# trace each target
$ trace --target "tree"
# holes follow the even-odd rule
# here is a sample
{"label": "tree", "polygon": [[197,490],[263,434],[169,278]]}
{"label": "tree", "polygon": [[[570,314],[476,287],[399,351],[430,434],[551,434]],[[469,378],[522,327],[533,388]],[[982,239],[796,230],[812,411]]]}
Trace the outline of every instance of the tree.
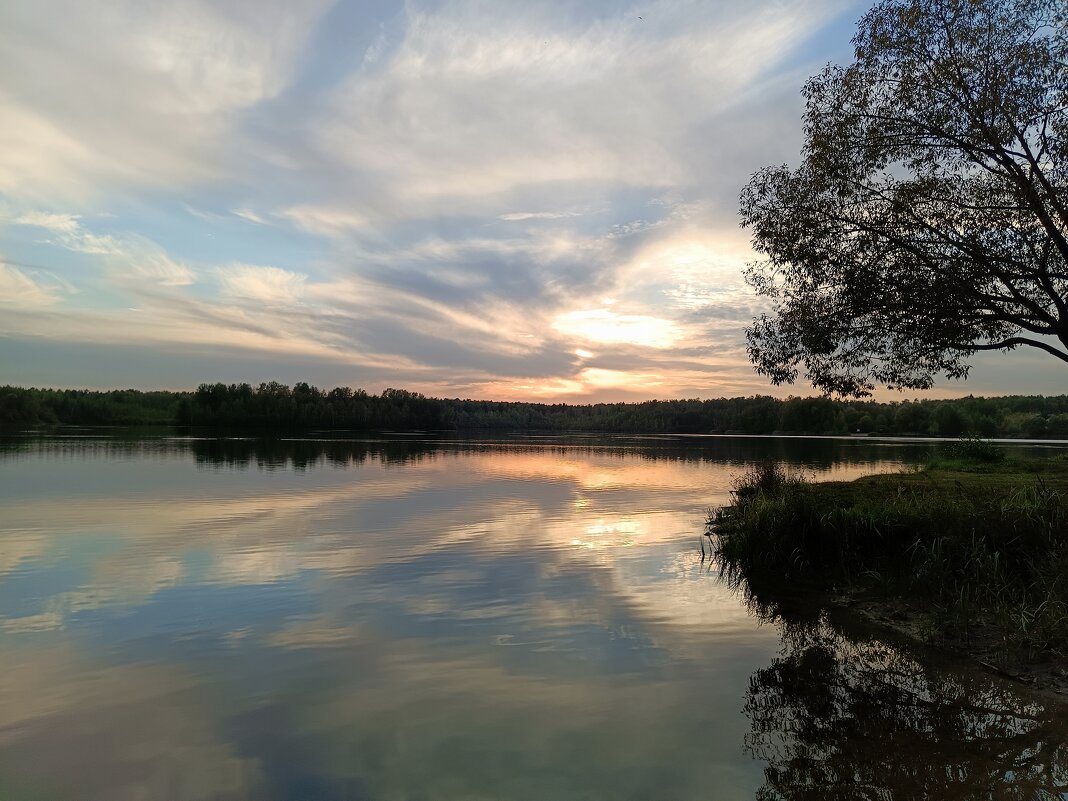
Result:
{"label": "tree", "polygon": [[953,405],[943,403],[936,409],[934,417],[938,428],[938,433],[947,436],[959,436],[966,430],[967,424],[963,414]]}
{"label": "tree", "polygon": [[894,420],[894,428],[901,433],[925,433],[928,429],[930,422],[930,412],[925,406],[918,403],[911,403],[906,401],[895,409]]}
{"label": "tree", "polygon": [[847,67],[829,66],[806,83],[803,160],[799,168],[769,167],[755,173],[741,195],[741,219],[752,230],[754,247],[764,258],[746,271],[750,284],[771,302],[772,312],[756,319],[748,331],[749,354],[757,370],[777,384],[794,382],[802,371],[818,389],[847,396],[867,396],[874,387],[928,388],[937,374],[966,379],[969,357],[979,351],[1033,347],[1068,364],[1068,41],[1065,0],[882,0],[860,22],[854,39],[855,61]]}

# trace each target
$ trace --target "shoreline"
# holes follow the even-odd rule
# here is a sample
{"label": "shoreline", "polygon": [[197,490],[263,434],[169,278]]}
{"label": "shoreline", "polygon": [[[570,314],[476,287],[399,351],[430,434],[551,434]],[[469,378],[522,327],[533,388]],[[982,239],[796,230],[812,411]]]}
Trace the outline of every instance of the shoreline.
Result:
{"label": "shoreline", "polygon": [[709,515],[708,534],[715,539],[715,553],[727,571],[743,581],[759,603],[774,607],[783,595],[811,599],[829,610],[840,610],[865,623],[969,661],[982,669],[1064,702],[1068,697],[1068,593],[1062,579],[1068,562],[1068,459],[1006,459],[1004,451],[985,441],[965,441],[949,448],[922,469],[859,478],[854,481],[815,483],[768,463],[737,479],[730,503]]}
{"label": "shoreline", "polygon": [[900,599],[863,597],[859,594],[845,594],[828,599],[827,605],[847,614],[869,626],[912,641],[926,648],[932,648],[952,658],[962,660],[976,669],[1018,684],[1035,693],[1068,705],[1068,659],[1060,662],[1051,660],[1037,661],[1001,660],[996,649],[988,644],[997,636],[994,631],[981,632],[980,636],[987,643],[978,642],[966,643],[955,640],[941,640],[931,634],[934,626],[931,615],[912,607]]}

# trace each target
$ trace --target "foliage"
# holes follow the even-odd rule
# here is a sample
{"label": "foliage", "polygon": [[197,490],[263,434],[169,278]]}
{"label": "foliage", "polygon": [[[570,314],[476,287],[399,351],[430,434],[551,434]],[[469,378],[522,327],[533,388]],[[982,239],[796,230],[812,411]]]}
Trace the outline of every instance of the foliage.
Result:
{"label": "foliage", "polygon": [[732,493],[741,500],[747,500],[759,494],[782,494],[788,492],[791,488],[803,486],[804,480],[801,475],[790,472],[781,462],[773,460],[765,460],[749,467],[734,479],[732,483]]}
{"label": "foliage", "polygon": [[168,425],[174,422],[180,394],[165,391],[143,392],[136,390],[120,390],[110,391],[26,389],[10,386],[0,386],[0,428],[42,424],[113,425]]}
{"label": "foliage", "polygon": [[1068,199],[1062,189],[1068,176],[1068,50],[1064,4],[1059,0],[882,0],[860,21],[854,41],[855,61],[847,67],[830,66],[806,83],[803,160],[799,168],[769,167],[756,173],[741,194],[741,218],[752,230],[755,249],[767,259],[750,267],[749,282],[773,304],[773,314],[760,317],[748,331],[749,353],[757,369],[777,383],[794,382],[802,369],[816,388],[845,396],[865,396],[876,386],[927,388],[939,373],[966,378],[969,356],[978,351],[1035,347],[1068,363]]}
{"label": "foliage", "polygon": [[965,437],[944,445],[940,450],[942,456],[952,459],[985,463],[993,463],[1005,461],[1006,455],[1005,450],[976,435]]}

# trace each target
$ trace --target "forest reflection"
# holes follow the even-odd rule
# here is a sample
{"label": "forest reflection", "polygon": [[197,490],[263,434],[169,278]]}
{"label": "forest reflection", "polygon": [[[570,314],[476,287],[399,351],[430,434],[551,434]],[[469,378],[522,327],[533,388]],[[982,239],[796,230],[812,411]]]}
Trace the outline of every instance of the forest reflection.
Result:
{"label": "forest reflection", "polygon": [[771,459],[800,467],[821,470],[866,465],[892,457],[920,462],[930,450],[928,444],[910,443],[906,446],[845,440],[736,437],[691,437],[662,435],[645,437],[615,436],[564,437],[519,436],[511,438],[454,437],[363,439],[277,439],[199,438],[171,441],[175,447],[189,447],[198,464],[242,468],[303,470],[326,464],[335,467],[358,465],[370,461],[398,465],[429,461],[441,454],[468,455],[492,452],[553,457],[582,458],[598,454],[634,458],[651,462],[662,461],[740,465]]}
{"label": "forest reflection", "polygon": [[369,462],[397,466],[428,461],[440,455],[475,455],[488,452],[581,458],[600,455],[654,462],[672,461],[696,465],[714,463],[728,467],[740,467],[771,459],[801,470],[829,471],[836,478],[850,478],[861,471],[870,473],[877,462],[882,470],[924,461],[936,445],[928,441],[885,441],[851,438],[666,435],[553,435],[521,434],[502,436],[442,432],[410,435],[350,436],[329,435],[285,438],[233,437],[161,430],[153,436],[139,429],[83,429],[49,433],[0,436],[0,450],[7,459],[33,454],[77,459],[186,458],[191,455],[199,467],[302,471],[319,467],[346,468]]}
{"label": "forest reflection", "polygon": [[757,796],[758,801],[885,801],[920,798],[1004,801],[1043,801],[1068,798],[1068,733],[1064,707],[981,672],[959,669],[919,655],[912,646],[853,629],[824,612],[800,615],[779,604],[760,603],[751,598],[751,606],[766,619],[775,619],[783,630],[780,656],[751,676],[744,709],[752,724],[745,746],[754,758],[765,761],[765,781]]}

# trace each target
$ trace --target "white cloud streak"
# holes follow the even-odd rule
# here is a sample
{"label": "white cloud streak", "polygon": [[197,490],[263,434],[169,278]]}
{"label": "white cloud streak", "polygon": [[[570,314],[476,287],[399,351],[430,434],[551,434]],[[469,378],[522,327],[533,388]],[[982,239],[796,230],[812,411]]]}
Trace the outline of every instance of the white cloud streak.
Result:
{"label": "white cloud streak", "polygon": [[54,0],[0,5],[0,161],[0,190],[40,202],[85,201],[105,185],[168,188],[218,180],[228,172],[225,158],[238,131],[238,113],[279,94],[286,86],[311,29],[326,8],[326,0],[314,0],[296,5],[282,2],[239,2],[223,4],[199,0],[174,4],[149,4],[125,0],[100,5]]}
{"label": "white cloud streak", "polygon": [[12,220],[17,225],[42,228],[54,234],[54,238],[50,242],[73,252],[103,257],[113,277],[121,281],[149,281],[162,286],[184,286],[194,282],[194,274],[190,267],[171,258],[163,248],[145,237],[136,234],[121,236],[94,233],[82,226],[80,215],[34,211],[23,214]]}
{"label": "white cloud streak", "polygon": [[255,301],[267,305],[292,305],[300,303],[304,293],[307,276],[272,266],[259,266],[243,264],[233,264],[219,269],[219,277],[223,293],[228,296],[245,300]]}
{"label": "white cloud streak", "polygon": [[5,263],[0,258],[0,304],[25,308],[47,307],[56,304],[60,299],[58,287],[37,281],[25,272],[11,265]]}

